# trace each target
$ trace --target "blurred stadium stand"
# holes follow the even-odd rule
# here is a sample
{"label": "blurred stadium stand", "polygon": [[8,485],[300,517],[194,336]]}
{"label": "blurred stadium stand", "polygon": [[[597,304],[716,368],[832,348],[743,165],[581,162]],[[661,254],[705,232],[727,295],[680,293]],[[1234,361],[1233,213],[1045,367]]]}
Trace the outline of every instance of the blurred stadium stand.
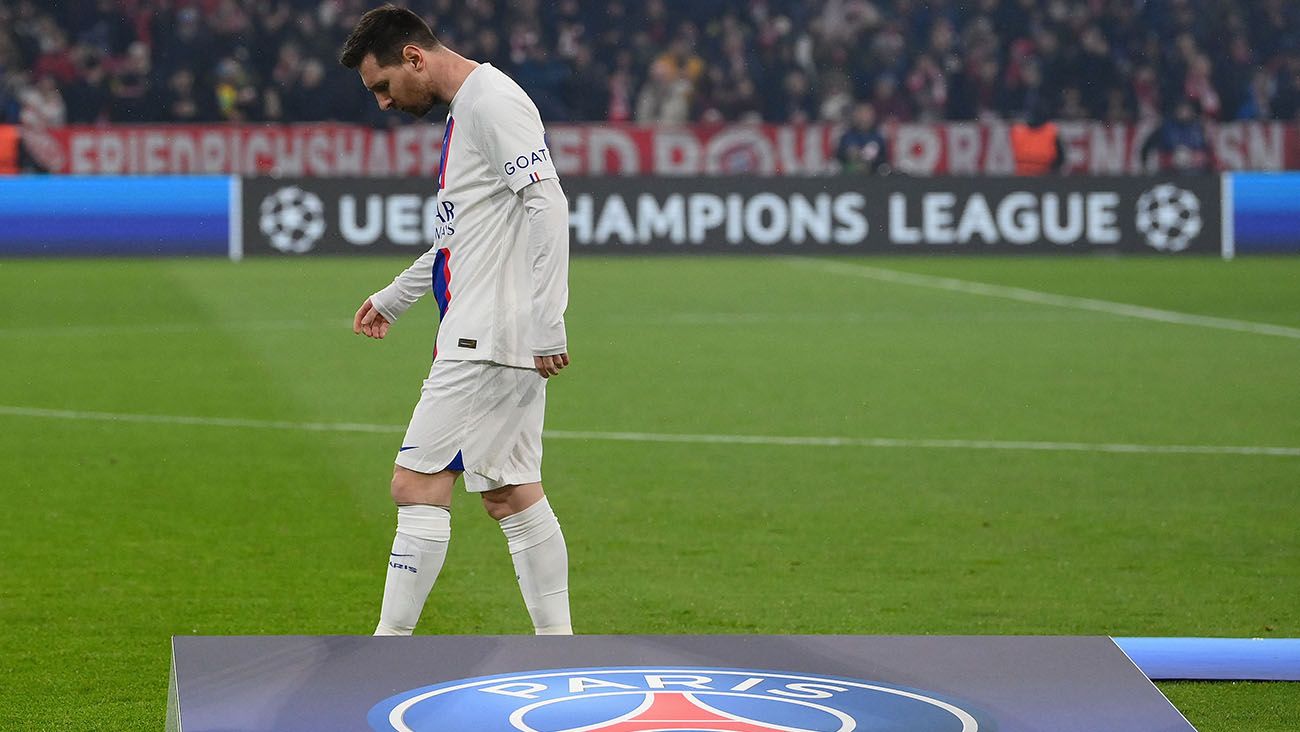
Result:
{"label": "blurred stadium stand", "polygon": [[[768,122],[845,121],[855,101],[872,101],[882,121],[1007,120],[1026,115],[1041,100],[1055,119],[1133,122],[1160,114],[1182,98],[1192,100],[1207,120],[1294,120],[1300,112],[1300,3],[1286,0],[876,0],[557,0],[423,0],[408,4],[429,19],[444,42],[469,57],[490,60],[520,80],[549,121],[701,122],[762,120]],[[358,16],[375,0],[0,0],[0,120],[51,125],[106,122],[337,121],[387,124],[334,55]]]}

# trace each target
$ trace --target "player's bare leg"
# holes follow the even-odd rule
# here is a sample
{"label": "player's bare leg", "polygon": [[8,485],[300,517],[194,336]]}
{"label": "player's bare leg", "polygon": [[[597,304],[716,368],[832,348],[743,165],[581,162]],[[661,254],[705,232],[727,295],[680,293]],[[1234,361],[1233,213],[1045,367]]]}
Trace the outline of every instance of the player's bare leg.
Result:
{"label": "player's bare leg", "polygon": [[506,537],[523,598],[538,635],[572,635],[568,594],[568,562],[566,545],[559,523],[544,494],[541,483],[529,483],[515,486],[507,486],[481,494],[484,505],[490,516],[498,521]]}
{"label": "player's bare leg", "polygon": [[398,507],[397,529],[389,559],[380,620],[374,635],[410,635],[413,630],[445,559],[450,536],[450,503],[453,486],[459,473],[445,470],[432,474],[419,473],[396,465],[391,486],[392,496]]}

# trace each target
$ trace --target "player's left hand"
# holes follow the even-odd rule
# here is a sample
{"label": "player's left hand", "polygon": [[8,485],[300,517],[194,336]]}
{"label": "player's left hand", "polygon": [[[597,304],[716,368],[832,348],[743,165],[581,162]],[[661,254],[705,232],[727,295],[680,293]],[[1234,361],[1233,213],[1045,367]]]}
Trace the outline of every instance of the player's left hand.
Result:
{"label": "player's left hand", "polygon": [[571,362],[567,353],[556,354],[558,355],[538,356],[534,357],[535,368],[543,378],[548,378],[557,374]]}

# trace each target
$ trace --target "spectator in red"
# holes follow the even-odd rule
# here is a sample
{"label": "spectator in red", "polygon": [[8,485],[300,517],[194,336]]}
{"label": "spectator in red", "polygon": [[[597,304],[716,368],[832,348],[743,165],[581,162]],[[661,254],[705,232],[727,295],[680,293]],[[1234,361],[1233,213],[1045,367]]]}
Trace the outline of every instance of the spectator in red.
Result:
{"label": "spectator in red", "polygon": [[1196,54],[1190,63],[1183,87],[1184,97],[1194,101],[1204,117],[1210,119],[1218,119],[1221,111],[1221,101],[1211,78],[1211,64],[1208,57],[1203,54]]}
{"label": "spectator in red", "polygon": [[628,122],[634,118],[635,90],[636,81],[632,67],[632,54],[625,50],[618,53],[615,67],[609,78],[608,87],[608,108],[604,116],[609,122]]}
{"label": "spectator in red", "polygon": [[38,79],[49,77],[61,85],[68,85],[80,76],[64,32],[56,27],[50,21],[42,24],[46,28],[42,38],[42,51],[33,68],[33,76]]}

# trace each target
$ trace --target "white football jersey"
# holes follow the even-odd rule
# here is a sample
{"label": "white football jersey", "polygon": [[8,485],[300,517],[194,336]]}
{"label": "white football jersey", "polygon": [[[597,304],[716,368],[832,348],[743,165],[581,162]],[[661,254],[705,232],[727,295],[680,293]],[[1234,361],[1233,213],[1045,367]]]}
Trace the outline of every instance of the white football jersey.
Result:
{"label": "white football jersey", "polygon": [[374,306],[391,322],[421,295],[433,291],[441,316],[434,355],[436,360],[474,360],[532,369],[534,355],[550,355],[566,351],[563,314],[567,300],[567,228],[563,235],[564,252],[553,252],[546,272],[540,271],[537,254],[529,252],[528,218],[519,191],[533,182],[558,178],[544,136],[544,129],[536,107],[521,87],[501,71],[484,62],[474,69],[454,96],[447,119],[438,177],[436,240],[431,250],[371,299]]}

